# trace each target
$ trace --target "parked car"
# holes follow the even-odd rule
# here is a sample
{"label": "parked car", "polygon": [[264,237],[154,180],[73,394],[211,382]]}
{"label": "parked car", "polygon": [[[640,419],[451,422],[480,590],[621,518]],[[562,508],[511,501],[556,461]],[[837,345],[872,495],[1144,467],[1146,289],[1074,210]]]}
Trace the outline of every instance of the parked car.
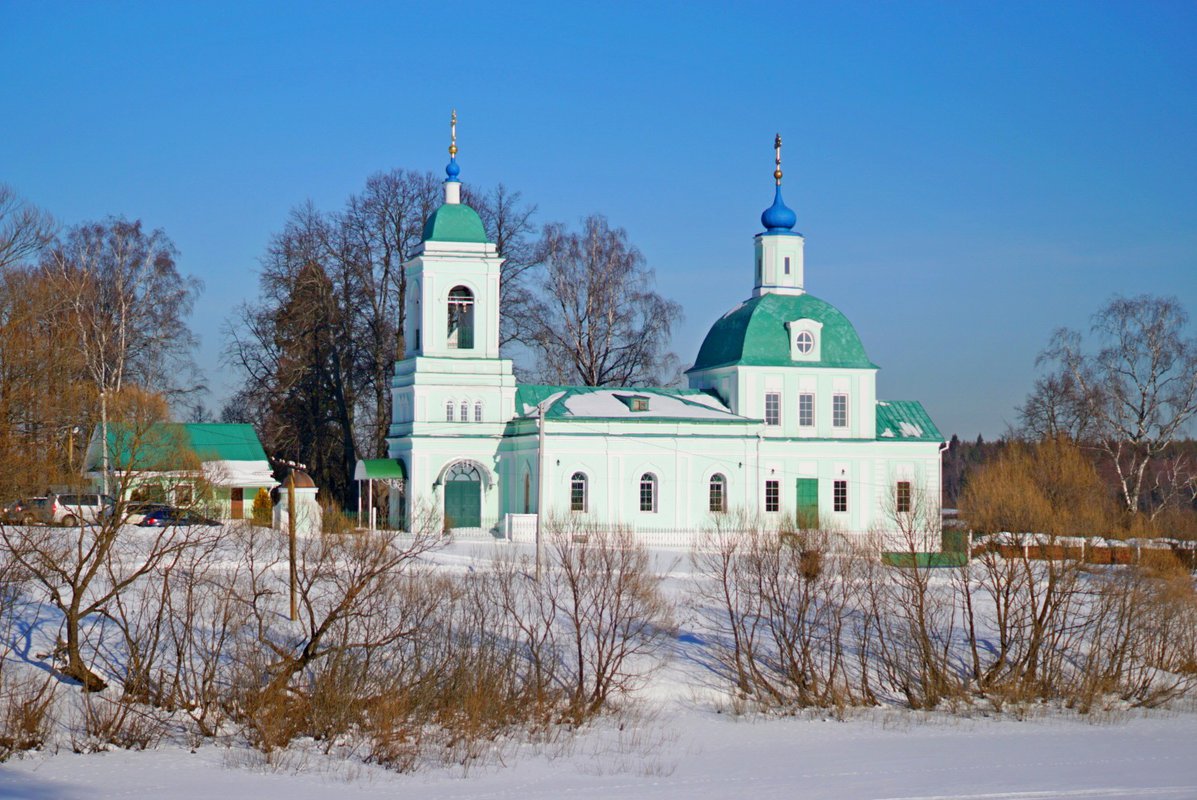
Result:
{"label": "parked car", "polygon": [[40,518],[49,524],[57,524],[72,526],[80,524],[95,524],[112,513],[104,509],[109,509],[115,504],[111,496],[99,494],[51,494],[40,512]]}
{"label": "parked car", "polygon": [[41,511],[47,503],[47,497],[31,497],[17,500],[5,507],[3,511],[4,520],[8,522],[28,525],[41,520]]}
{"label": "parked car", "polygon": [[[158,509],[169,508],[162,502],[130,501],[123,506],[123,523],[140,525],[147,514]],[[109,518],[118,511],[119,506],[113,505],[104,512],[105,518]]]}
{"label": "parked car", "polygon": [[218,526],[222,523],[190,510],[173,508],[166,506],[161,506],[145,514],[139,525],[146,527],[160,527],[197,525]]}

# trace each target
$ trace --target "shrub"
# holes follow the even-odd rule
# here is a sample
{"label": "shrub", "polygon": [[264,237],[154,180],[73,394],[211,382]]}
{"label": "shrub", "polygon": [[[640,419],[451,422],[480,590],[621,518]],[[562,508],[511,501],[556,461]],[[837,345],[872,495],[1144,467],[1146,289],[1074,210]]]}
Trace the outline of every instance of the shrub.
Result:
{"label": "shrub", "polygon": [[265,488],[259,488],[255,496],[252,506],[252,523],[257,526],[268,527],[272,526],[272,504],[269,493]]}

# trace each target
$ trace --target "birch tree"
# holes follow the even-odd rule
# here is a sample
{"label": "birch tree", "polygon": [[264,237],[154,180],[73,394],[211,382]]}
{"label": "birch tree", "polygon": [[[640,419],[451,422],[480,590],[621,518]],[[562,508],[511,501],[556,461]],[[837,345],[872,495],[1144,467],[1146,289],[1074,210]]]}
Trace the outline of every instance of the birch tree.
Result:
{"label": "birch tree", "polygon": [[[107,442],[109,397],[130,381],[174,397],[197,386],[190,354],[196,342],[185,321],[200,287],[198,280],[180,275],[175,262],[177,250],[162,230],[145,233],[140,222],[113,217],[103,222],[85,224],[70,230],[64,241],[51,249],[45,264],[60,309],[76,329],[76,340],[87,374],[99,393],[101,442]],[[108,453],[105,445],[102,460],[104,491],[108,493]]]}
{"label": "birch tree", "polygon": [[1176,298],[1142,295],[1131,298],[1117,297],[1092,317],[1091,334],[1099,349],[1087,353],[1080,332],[1060,328],[1042,358],[1058,365],[1062,374],[1074,383],[1077,397],[1093,428],[1087,441],[1105,458],[1117,477],[1119,495],[1126,510],[1137,513],[1145,505],[1150,465],[1186,432],[1197,411],[1197,339],[1187,336],[1188,315]]}

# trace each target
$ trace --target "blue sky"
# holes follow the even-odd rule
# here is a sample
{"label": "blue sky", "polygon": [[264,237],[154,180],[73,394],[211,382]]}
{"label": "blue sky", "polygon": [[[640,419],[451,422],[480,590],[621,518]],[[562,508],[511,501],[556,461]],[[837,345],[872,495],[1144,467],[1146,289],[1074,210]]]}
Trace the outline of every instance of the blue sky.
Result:
{"label": "blue sky", "polygon": [[502,181],[539,207],[537,220],[571,222],[596,211],[625,228],[656,270],[659,291],[684,305],[686,320],[674,333],[674,348],[688,364],[711,323],[752,289],[752,237],[771,198],[772,134],[785,137],[785,195],[807,240],[807,288],[852,318],[880,372],[879,397],[922,400],[945,434],[1002,433],[1034,379],[1034,358],[1057,326],[1085,327],[1090,314],[1116,293],[1173,293],[1197,316],[1197,5],[1190,3],[799,3],[673,4],[113,3],[57,4],[0,2],[0,179],[68,225],[117,213],[165,229],[181,251],[180,266],[206,283],[193,320],[216,408],[230,384],[219,362],[222,326],[236,304],[256,295],[258,259],[291,208],[309,199],[323,209],[335,209],[375,171],[394,168],[443,169],[449,108],[459,109],[462,180],[487,187]]}

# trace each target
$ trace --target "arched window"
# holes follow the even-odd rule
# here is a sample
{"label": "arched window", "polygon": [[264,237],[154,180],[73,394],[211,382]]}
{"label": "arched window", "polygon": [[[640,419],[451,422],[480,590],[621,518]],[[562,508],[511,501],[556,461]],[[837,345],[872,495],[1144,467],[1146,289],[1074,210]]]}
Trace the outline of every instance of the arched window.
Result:
{"label": "arched window", "polygon": [[526,471],[524,478],[524,513],[527,514],[531,512],[531,478],[530,471]]}
{"label": "arched window", "polygon": [[481,423],[483,420],[483,407],[481,401],[476,401],[474,407],[474,423]]}
{"label": "arched window", "polygon": [[482,483],[482,475],[477,465],[471,462],[463,461],[453,465],[446,474],[445,482],[465,482]]}
{"label": "arched window", "polygon": [[587,491],[587,476],[581,472],[576,472],[571,476],[570,489],[570,508],[571,512],[576,512],[583,513],[587,511],[588,492]]}
{"label": "arched window", "polygon": [[727,511],[727,495],[726,488],[727,484],[726,479],[722,474],[715,474],[710,478],[709,485],[709,511],[713,513],[722,513]]}
{"label": "arched window", "polygon": [[640,511],[645,512],[657,512],[657,478],[651,473],[646,473],[641,476],[639,486],[639,502]]}
{"label": "arched window", "polygon": [[471,291],[463,286],[457,286],[450,291],[448,302],[448,331],[447,346],[451,349],[472,349],[474,345],[474,297]]}
{"label": "arched window", "polygon": [[455,404],[453,400],[447,400],[445,407],[445,417],[447,422],[453,422],[454,420]]}
{"label": "arched window", "polygon": [[469,405],[467,401],[462,401],[460,405],[460,417],[459,417],[462,422],[469,422]]}

